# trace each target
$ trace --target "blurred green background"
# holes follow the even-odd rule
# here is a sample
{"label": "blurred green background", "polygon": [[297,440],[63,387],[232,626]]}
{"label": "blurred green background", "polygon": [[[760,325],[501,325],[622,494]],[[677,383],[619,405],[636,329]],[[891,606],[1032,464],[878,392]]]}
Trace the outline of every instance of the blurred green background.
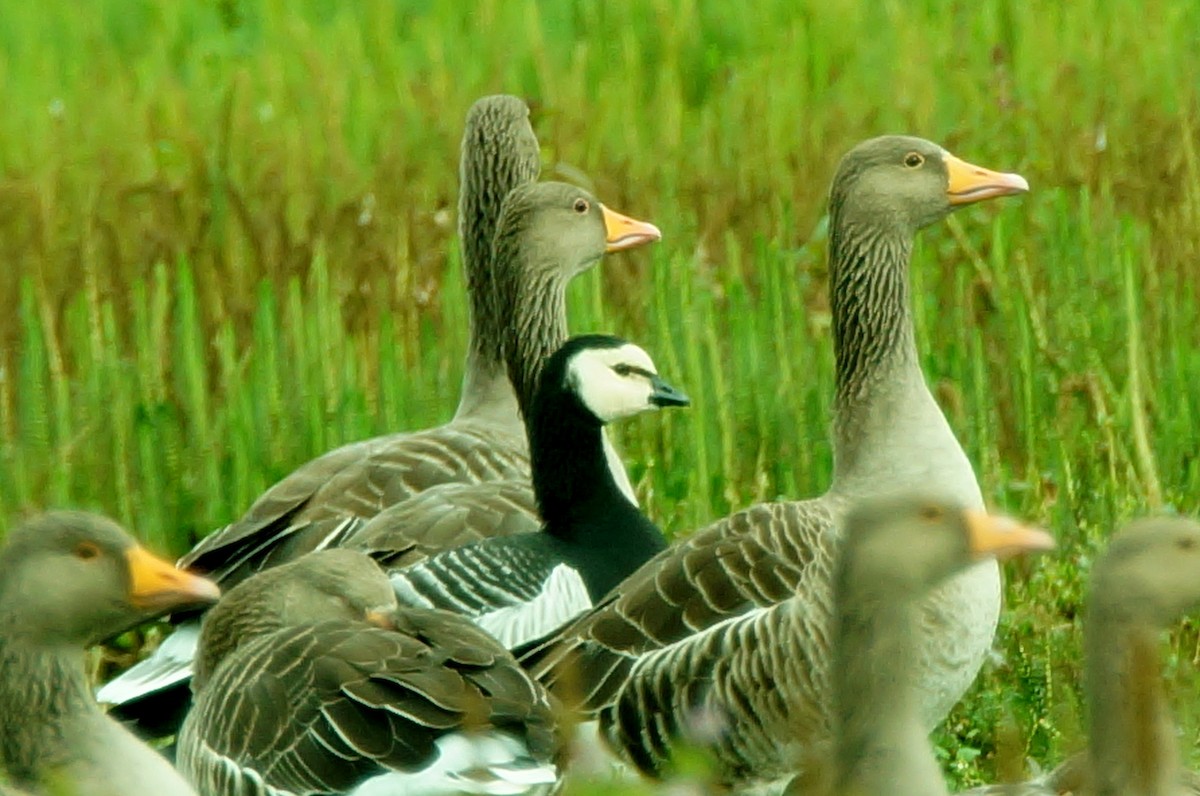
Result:
{"label": "blurred green background", "polygon": [[[1118,521],[1153,508],[1194,513],[1200,491],[1200,301],[1196,288],[1200,259],[1200,3],[1082,0],[1073,3],[654,0],[638,3],[545,0],[303,2],[96,0],[86,3],[0,1],[0,515],[10,519],[46,506],[89,506],[126,521],[161,552],[182,553],[202,534],[237,517],[264,488],[302,462],[342,442],[447,420],[457,401],[467,316],[454,231],[459,136],[467,107],[483,93],[512,92],[530,101],[547,177],[582,182],[613,207],[661,226],[662,244],[609,259],[571,288],[573,331],[614,331],[645,345],[663,373],[694,396],[691,410],[635,420],[617,430],[631,472],[651,516],[677,534],[757,500],[818,494],[829,480],[828,412],[833,391],[823,216],[827,184],[841,154],[862,138],[894,131],[922,135],[981,165],[1026,175],[1031,194],[969,209],[922,235],[913,263],[916,325],[925,369],[993,504],[1047,524],[1062,542],[1060,554],[1008,569],[1008,604],[995,661],[935,738],[951,778],[967,785],[1079,747],[1079,615],[1089,560]],[[1176,695],[1194,695],[1198,636],[1190,623],[1171,636],[1168,665]],[[1188,760],[1195,760],[1200,718],[1190,697],[1180,701]]]}

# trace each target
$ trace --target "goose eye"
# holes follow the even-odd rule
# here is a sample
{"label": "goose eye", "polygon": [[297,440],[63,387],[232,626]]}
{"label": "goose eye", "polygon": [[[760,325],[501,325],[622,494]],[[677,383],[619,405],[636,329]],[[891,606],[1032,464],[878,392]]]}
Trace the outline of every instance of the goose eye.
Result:
{"label": "goose eye", "polygon": [[925,160],[923,156],[916,152],[910,152],[905,156],[904,163],[907,168],[917,168],[924,164]]}
{"label": "goose eye", "polygon": [[943,512],[939,507],[932,505],[928,505],[921,508],[919,514],[921,518],[926,521],[933,522],[940,521],[943,517]]}
{"label": "goose eye", "polygon": [[96,558],[100,555],[100,551],[97,545],[91,542],[84,541],[78,544],[73,552],[76,557],[82,560],[91,560]]}
{"label": "goose eye", "polygon": [[581,215],[587,213],[590,208],[590,205],[586,199],[581,198],[577,198],[574,203],[573,208],[575,212]]}
{"label": "goose eye", "polygon": [[614,371],[619,375],[624,377],[630,375],[633,371],[633,369],[629,364],[621,363],[614,366]]}

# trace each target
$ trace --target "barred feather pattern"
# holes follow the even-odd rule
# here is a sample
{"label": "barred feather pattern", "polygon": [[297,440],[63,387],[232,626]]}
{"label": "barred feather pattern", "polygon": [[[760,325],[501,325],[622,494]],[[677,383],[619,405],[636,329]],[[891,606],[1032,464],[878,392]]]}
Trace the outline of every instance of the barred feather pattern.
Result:
{"label": "barred feather pattern", "polygon": [[[935,487],[968,505],[983,504],[972,467],[926,385],[917,360],[909,305],[908,261],[915,232],[949,213],[945,167],[938,147],[915,139],[888,137],[866,142],[843,158],[830,193],[830,289],[837,374],[834,425],[834,481],[828,493],[816,500],[758,505],[710,525],[640,568],[593,610],[549,638],[518,650],[521,659],[542,682],[589,718],[597,718],[615,749],[647,775],[659,775],[672,750],[690,734],[715,754],[726,783],[744,789],[804,773],[801,761],[827,740],[831,559],[838,545],[843,511],[853,497],[894,490]],[[984,659],[998,615],[1000,591],[997,567],[987,563],[957,577],[921,606],[920,629],[925,638],[918,665],[927,722],[937,722],[964,690]],[[935,167],[908,177],[891,167],[914,148]]]}
{"label": "barred feather pattern", "polygon": [[[390,772],[417,772],[437,762],[439,739],[451,734],[484,735],[500,733],[521,742],[528,759],[512,761],[516,767],[557,766],[562,747],[548,696],[495,641],[463,619],[445,612],[400,610],[395,616],[395,632],[360,623],[337,621],[288,628],[247,642],[219,666],[202,690],[180,733],[179,769],[204,793],[220,796],[347,793],[366,780]],[[550,792],[545,784],[529,789],[529,793]],[[474,771],[470,776],[486,781],[487,771]]]}
{"label": "barred feather pattern", "polygon": [[414,564],[439,551],[450,550],[488,538],[496,538],[537,531],[540,527],[534,495],[528,479],[515,480],[497,480],[476,484],[447,484],[428,489],[408,500],[386,509],[357,528],[343,541],[342,546],[365,551],[387,569],[398,569]]}
{"label": "barred feather pattern", "polygon": [[496,546],[483,543],[446,551],[433,559],[389,574],[400,603],[420,607],[438,607],[460,615],[473,617],[500,608],[528,602],[538,596],[557,562],[547,563],[546,556],[539,551],[515,546]]}
{"label": "barred feather pattern", "polygon": [[[728,767],[728,779],[740,780],[747,760],[760,767],[762,777],[772,774],[770,761],[781,757],[780,745],[797,737],[793,721],[813,729],[824,726],[818,695],[823,688],[825,635],[829,613],[827,573],[836,525],[833,506],[825,501],[761,504],[707,527],[662,553],[619,586],[598,607],[547,640],[520,651],[522,663],[567,704],[578,706],[585,718],[599,718],[605,735],[624,756],[646,774],[657,775],[677,744],[703,739]],[[803,607],[791,599],[799,589],[813,598]],[[794,641],[805,636],[815,641],[809,646]]]}
{"label": "barred feather pattern", "polygon": [[[238,521],[208,536],[180,561],[180,565],[206,572],[227,588],[258,571],[312,551],[340,545],[380,512],[434,486],[501,480],[528,480],[528,450],[525,438],[466,420],[428,430],[380,437],[344,446],[305,464],[264,493]],[[402,547],[422,540],[408,533],[397,543]]]}
{"label": "barred feather pattern", "polygon": [[227,589],[255,572],[313,550],[334,546],[381,510],[437,485],[528,478],[529,466],[524,431],[507,377],[504,350],[509,333],[506,307],[499,302],[492,284],[492,244],[504,199],[513,188],[536,181],[540,172],[540,148],[529,121],[529,107],[518,97],[499,95],[480,98],[468,112],[460,149],[459,231],[471,310],[470,346],[460,407],[451,423],[428,430],[383,436],[343,446],[305,464],[266,491],[239,520],[207,536],[180,563],[208,571]]}

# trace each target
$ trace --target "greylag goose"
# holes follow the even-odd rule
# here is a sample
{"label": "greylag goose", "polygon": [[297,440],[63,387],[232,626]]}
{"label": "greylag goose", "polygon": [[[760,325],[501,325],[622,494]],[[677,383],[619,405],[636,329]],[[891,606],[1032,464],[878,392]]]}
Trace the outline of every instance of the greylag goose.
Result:
{"label": "greylag goose", "polygon": [[1048,794],[1073,794],[1077,796],[1194,796],[1200,793],[1200,776],[1180,766],[1176,733],[1161,677],[1158,647],[1161,633],[1200,604],[1200,524],[1188,519],[1159,517],[1137,520],[1116,535],[1092,568],[1084,627],[1085,651],[1085,690],[1088,718],[1088,750],[1072,757],[1045,776],[1030,783],[993,785],[969,791],[972,796],[1044,796]]}
{"label": "greylag goose", "polygon": [[33,518],[11,531],[0,552],[0,716],[0,782],[7,782],[13,791],[81,796],[126,796],[140,792],[170,796],[194,793],[183,778],[160,756],[103,713],[92,697],[85,666],[85,648],[137,622],[177,607],[215,601],[219,593],[214,583],[179,570],[151,555],[116,524],[102,517],[80,512],[52,512]]}
{"label": "greylag goose", "polygon": [[[740,789],[776,783],[797,774],[801,750],[827,736],[827,722],[831,560],[841,536],[846,508],[853,499],[882,492],[932,488],[969,508],[983,505],[972,467],[926,385],[919,366],[909,305],[908,261],[915,233],[965,204],[1027,191],[1025,179],[972,166],[926,140],[888,135],[859,144],[841,160],[830,193],[830,275],[836,374],[833,483],[826,495],[810,501],[759,504],[702,529],[656,557],[615,588],[604,602],[548,639],[522,651],[527,667],[587,719],[597,719],[608,746],[647,775],[660,775],[680,742],[707,750],[723,781]],[[920,683],[922,723],[934,727],[970,684],[990,647],[1000,605],[1000,579],[995,561],[984,561],[949,579],[923,605],[920,644],[912,677]]]}
{"label": "greylag goose", "polygon": [[179,733],[179,768],[204,796],[286,796],[290,794],[542,794],[556,788],[561,747],[548,695],[520,668],[510,654],[470,622],[447,612],[397,608],[388,578],[369,557],[348,549],[318,551],[258,574],[232,589],[205,618],[193,685],[197,698]]}
{"label": "greylag goose", "polygon": [[[658,238],[656,227],[612,212],[584,189],[563,183],[549,182],[522,186],[512,191],[504,203],[494,242],[492,289],[506,328],[518,330],[503,353],[523,416],[528,417],[543,363],[568,338],[565,291],[570,280],[596,263],[606,251]],[[379,561],[395,569],[414,562],[428,554],[480,540],[538,529],[537,511],[530,479],[524,475],[514,479],[496,479],[480,484],[448,484],[429,489],[414,497],[384,510],[341,540],[343,545],[370,552]],[[604,435],[604,451],[617,484],[628,498],[623,466]]]}
{"label": "greylag goose", "polygon": [[523,101],[509,95],[478,99],[468,114],[461,147],[459,213],[459,230],[470,305],[469,347],[462,392],[455,416],[448,424],[421,431],[393,434],[346,445],[301,466],[262,495],[238,521],[206,537],[182,559],[188,565],[205,569],[228,588],[258,570],[336,541],[337,535],[360,520],[435,485],[528,476],[528,457],[514,393],[505,378],[503,348],[514,332],[503,324],[488,288],[492,280],[491,245],[503,200],[513,188],[534,182],[540,170],[539,148]]}
{"label": "greylag goose", "polygon": [[833,708],[833,770],[831,796],[947,796],[943,775],[927,739],[927,729],[921,715],[921,696],[904,673],[917,664],[921,601],[944,580],[981,558],[1001,558],[1024,551],[1052,549],[1055,543],[1046,533],[947,502],[906,495],[869,500],[855,507],[846,517],[842,544],[834,565],[831,688]]}
{"label": "greylag goose", "polygon": [[527,417],[533,485],[543,526],[540,533],[491,538],[443,552],[411,567],[391,572],[391,580],[402,604],[449,610],[472,619],[507,648],[546,634],[599,601],[611,588],[668,544],[660,529],[623,495],[609,468],[603,447],[602,428],[609,422],[666,406],[686,406],[689,398],[660,378],[649,355],[637,345],[606,334],[571,337],[544,365]]}
{"label": "greylag goose", "polygon": [[[506,363],[523,415],[529,416],[543,362],[567,339],[565,289],[570,280],[600,259],[604,252],[632,237],[643,238],[658,235],[656,227],[615,214],[583,189],[565,183],[549,182],[523,186],[512,191],[504,204],[495,239],[493,259],[494,294],[503,311],[506,326],[522,331],[505,350]],[[477,484],[441,485],[380,513],[342,540],[341,544],[368,552],[391,569],[401,568],[435,552],[494,537],[538,529],[531,481],[523,477]],[[618,486],[623,468],[602,432],[605,453]]]}
{"label": "greylag goose", "polygon": [[[624,217],[574,189],[570,201],[587,204],[582,215],[571,204],[553,221],[549,212],[537,216],[542,226],[498,237],[497,245],[515,238],[530,240],[539,257],[515,259],[510,246],[483,261],[477,239],[495,229],[497,210],[490,206],[504,184],[533,189],[537,151],[523,103],[513,98],[490,98],[473,107],[463,145],[462,231],[472,302],[472,342],[463,400],[454,419],[446,425],[421,432],[393,435],[347,446],[305,465],[267,492],[242,520],[203,540],[181,563],[207,569],[227,587],[259,567],[269,566],[317,547],[337,546],[383,507],[400,502],[399,523],[388,517],[373,525],[366,535],[394,565],[409,563],[429,551],[494,534],[538,529],[529,479],[527,446],[515,402],[502,399],[513,387],[499,387],[497,370],[515,362],[532,379],[541,363],[566,337],[565,289],[571,278],[598,262],[605,252],[625,250],[660,238],[654,225]],[[168,734],[181,716],[199,624],[193,617],[180,626],[153,655],[99,690],[98,698],[155,734]],[[580,252],[554,240],[558,225],[582,222],[602,231],[599,248]],[[483,510],[463,517],[462,487],[501,479],[509,483],[474,494],[488,496]],[[606,440],[606,453],[618,484],[632,496],[623,467]],[[518,435],[495,418],[507,406]],[[532,392],[525,387],[516,394],[523,403]],[[412,506],[402,501],[416,493],[421,499]],[[514,212],[514,224],[530,216]]]}
{"label": "greylag goose", "polygon": [[[434,484],[523,476],[528,473],[527,453],[511,387],[505,377],[501,347],[505,334],[488,291],[491,244],[502,201],[512,188],[536,180],[541,168],[539,146],[528,119],[529,110],[520,98],[502,95],[480,98],[468,112],[460,153],[459,233],[470,304],[469,348],[459,410],[448,424],[423,431],[398,433],[344,445],[299,467],[260,496],[241,519],[208,535],[180,563],[204,569],[227,588],[257,570],[330,544],[359,521]],[[96,696],[123,719],[137,721],[149,734],[171,734],[187,701],[187,684],[199,631],[199,618],[189,616],[151,656],[101,688]]]}

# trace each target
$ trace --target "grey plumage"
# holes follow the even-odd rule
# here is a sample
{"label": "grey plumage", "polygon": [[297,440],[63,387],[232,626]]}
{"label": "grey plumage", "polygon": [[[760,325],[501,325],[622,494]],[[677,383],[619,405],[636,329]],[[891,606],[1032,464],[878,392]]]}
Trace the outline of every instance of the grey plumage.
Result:
{"label": "grey plumage", "polygon": [[1047,774],[1027,783],[994,785],[970,791],[970,796],[1041,796],[1070,793],[1080,796],[1194,796],[1200,793],[1200,775],[1180,766],[1177,735],[1162,680],[1159,648],[1161,632],[1200,606],[1200,524],[1185,518],[1157,517],[1136,520],[1113,537],[1107,549],[1098,557],[1090,575],[1085,616],[1085,692],[1088,710],[1088,750],[1069,758]]}
{"label": "grey plumage", "polygon": [[920,694],[904,673],[913,666],[917,652],[920,603],[942,581],[976,561],[997,556],[1006,557],[1024,551],[1053,549],[1053,540],[1041,530],[1025,527],[1005,518],[991,517],[934,496],[907,493],[861,501],[849,513],[833,576],[834,607],[831,679],[833,739],[832,794],[867,796],[949,796],[920,715]]}
{"label": "grey plumage", "polygon": [[89,691],[83,649],[135,622],[172,609],[216,600],[217,588],[210,582],[180,571],[143,551],[125,531],[106,518],[80,512],[54,512],[35,517],[12,531],[0,551],[0,720],[0,780],[31,793],[70,793],[82,796],[124,796],[129,793],[192,794],[192,790],[164,759],[103,713]]}
{"label": "grey plumage", "polygon": [[[827,684],[830,565],[849,501],[882,491],[932,487],[969,506],[983,503],[971,466],[928,390],[917,363],[909,305],[907,269],[913,234],[967,201],[1026,190],[1024,179],[969,167],[931,143],[912,138],[886,137],[861,144],[843,159],[831,191],[830,271],[835,353],[838,367],[834,425],[835,476],[829,492],[817,500],[757,505],[711,525],[653,559],[616,588],[606,602],[546,641],[523,651],[523,662],[557,693],[599,724],[610,745],[647,775],[659,775],[682,739],[698,743],[713,754],[723,782],[740,788],[790,778],[803,768],[802,753],[828,735]],[[931,725],[940,719],[971,681],[989,648],[999,609],[999,576],[994,562],[976,567],[948,581],[924,608],[921,652],[913,675],[922,684],[924,721]]]}
{"label": "grey plumage", "polygon": [[[180,562],[204,570],[228,588],[259,570],[283,563],[312,550],[335,547],[385,509],[433,487],[528,478],[528,454],[516,400],[505,371],[504,342],[509,332],[491,293],[491,248],[502,200],[514,187],[534,181],[540,170],[539,151],[524,102],[512,96],[482,97],[470,110],[464,134],[460,168],[460,232],[471,307],[470,345],[459,408],[450,423],[421,431],[397,433],[348,444],[304,464],[266,491],[237,521],[203,538]],[[187,680],[186,664],[171,665],[151,658],[99,690],[99,699],[117,706],[116,712],[126,718],[140,718],[137,702],[155,690]],[[392,559],[419,558],[418,544],[432,547],[437,542],[392,531]],[[186,659],[188,650],[175,651]]]}
{"label": "grey plumage", "polygon": [[438,484],[469,483],[528,476],[528,460],[521,423],[505,369],[504,344],[510,333],[490,288],[492,277],[491,245],[503,200],[513,188],[535,181],[540,170],[540,154],[524,102],[512,96],[493,96],[476,101],[468,114],[461,150],[459,229],[471,308],[470,346],[460,405],[451,423],[433,429],[384,436],[344,446],[304,465],[262,496],[241,520],[205,538],[183,560],[183,564],[203,568],[229,587],[253,572],[313,549],[337,545],[340,536],[329,536],[386,508]]}
{"label": "grey plumage", "polygon": [[548,696],[495,641],[458,616],[438,611],[397,609],[386,575],[365,555],[347,550],[320,551],[260,574],[231,590],[222,604],[208,615],[197,664],[196,703],[180,731],[179,768],[207,796],[348,793],[368,782],[407,793],[441,793],[453,786],[465,793],[549,793],[556,784],[560,744]]}

